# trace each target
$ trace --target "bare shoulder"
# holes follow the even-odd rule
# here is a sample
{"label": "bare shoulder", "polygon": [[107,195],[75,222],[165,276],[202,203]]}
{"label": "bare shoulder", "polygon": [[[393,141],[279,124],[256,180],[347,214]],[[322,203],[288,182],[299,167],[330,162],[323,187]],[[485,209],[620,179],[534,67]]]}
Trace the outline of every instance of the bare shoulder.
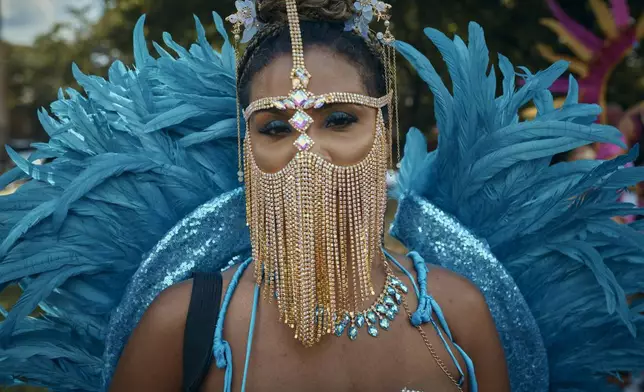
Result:
{"label": "bare shoulder", "polygon": [[[224,337],[232,346],[239,342],[245,343],[246,337],[246,332],[244,328],[238,328],[239,325],[248,325],[250,318],[252,305],[254,297],[255,281],[252,269],[253,265],[252,263],[245,272],[234,282],[235,287],[231,288],[231,295],[225,315],[224,330]],[[224,293],[226,293],[239,268],[232,268],[222,273]]]}
{"label": "bare shoulder", "polygon": [[[509,391],[509,380],[504,352],[495,323],[484,296],[476,285],[466,278],[454,272],[438,266],[429,265],[429,272],[427,278],[427,287],[429,292],[439,305],[443,313],[454,338],[454,342],[460,346],[473,362],[480,391]],[[404,256],[398,255],[395,257],[410,271],[414,271],[413,262]]]}
{"label": "bare shoulder", "polygon": [[[468,339],[471,335],[481,337],[480,323],[492,326],[489,333],[494,334],[496,333],[490,312],[484,297],[479,288],[466,278],[452,271],[436,265],[428,265],[427,290],[439,305],[456,340],[464,341]],[[405,257],[407,262],[413,270],[413,263]]]}
{"label": "bare shoulder", "polygon": [[185,323],[191,298],[193,284],[193,280],[190,279],[174,285],[161,292],[149,307],[144,316],[142,323],[148,319],[153,322],[158,326],[175,326],[184,325]]}
{"label": "bare shoulder", "polygon": [[146,311],[130,337],[121,356],[110,387],[110,391],[137,391],[144,390],[167,391],[175,391],[181,389],[183,337],[192,288],[192,281],[185,281],[169,288],[160,293]]}
{"label": "bare shoulder", "polygon": [[[452,320],[472,321],[476,317],[484,317],[489,311],[484,297],[478,287],[466,278],[454,272],[439,266],[428,264],[427,287],[428,291],[441,307],[447,319]],[[415,269],[412,261],[406,256],[399,254],[393,254],[398,261],[409,271],[415,276]]]}
{"label": "bare shoulder", "polygon": [[[147,309],[132,334],[120,358],[111,386],[111,390],[126,391],[154,390],[159,391],[173,391],[180,390],[183,376],[183,344],[187,317],[190,306],[194,281],[190,279],[174,285],[161,292]],[[231,270],[222,274],[224,293],[235,272]]]}
{"label": "bare shoulder", "polygon": [[[193,284],[193,280],[190,279],[174,285],[161,292],[153,302],[146,312],[149,318],[153,318],[162,325],[175,324],[185,324],[187,314],[192,294]],[[222,272],[222,292],[225,293],[237,270],[235,267]],[[242,286],[248,283],[247,274],[245,274],[239,281],[238,286]]]}
{"label": "bare shoulder", "polygon": [[[243,274],[234,283],[236,287],[230,287],[238,268],[234,267],[222,273],[224,295],[230,291],[231,295],[226,310],[222,307],[220,317],[225,316],[223,327],[223,337],[229,344],[233,352],[242,354],[233,356],[233,367],[238,368],[242,365],[245,358],[243,354],[246,343],[248,329],[239,326],[248,326],[250,321],[252,304],[254,297],[255,282],[252,271],[247,271]],[[203,384],[202,390],[220,390],[225,381],[225,369],[220,369],[214,363]],[[237,389],[239,374],[237,373],[233,379],[233,389]],[[263,327],[264,331],[265,334],[267,329]]]}
{"label": "bare shoulder", "polygon": [[[193,284],[193,280],[190,279],[174,285],[160,293],[148,309],[141,322],[142,325],[146,321],[158,328],[169,329],[177,328],[177,331],[183,333],[192,295]],[[239,302],[238,298],[242,299],[249,296],[249,288],[253,283],[252,279],[247,278],[249,274],[244,274],[237,283],[233,303]],[[222,297],[224,296],[237,270],[235,267],[222,272]],[[237,307],[231,305],[229,310],[233,311]]]}
{"label": "bare shoulder", "polygon": [[479,288],[466,278],[454,272],[441,267],[432,265],[429,269],[427,280],[428,289],[430,293],[443,309],[447,318],[473,322],[478,318],[486,318],[490,312],[484,297]]}

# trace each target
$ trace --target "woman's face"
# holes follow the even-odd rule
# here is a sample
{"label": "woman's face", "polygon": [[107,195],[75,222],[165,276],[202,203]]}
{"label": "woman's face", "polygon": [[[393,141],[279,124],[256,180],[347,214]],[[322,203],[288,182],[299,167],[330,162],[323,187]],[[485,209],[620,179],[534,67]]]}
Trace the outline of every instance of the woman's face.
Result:
{"label": "woman's face", "polygon": [[[359,105],[343,104],[334,104],[306,111],[315,120],[307,132],[315,143],[310,151],[336,165],[347,166],[359,163],[371,150],[374,140],[377,110]],[[257,166],[264,172],[273,173],[282,170],[295,155],[297,151],[293,144],[299,135],[298,131],[292,128],[288,121],[295,112],[290,110],[282,111],[272,109],[255,113],[250,119],[249,126],[253,155]],[[341,56],[321,47],[313,47],[305,49],[305,60],[308,70],[312,76],[308,90],[317,95],[334,92],[344,92],[368,95],[357,68]],[[250,93],[251,102],[262,98],[290,95],[292,59],[289,53],[275,59],[252,79]]]}

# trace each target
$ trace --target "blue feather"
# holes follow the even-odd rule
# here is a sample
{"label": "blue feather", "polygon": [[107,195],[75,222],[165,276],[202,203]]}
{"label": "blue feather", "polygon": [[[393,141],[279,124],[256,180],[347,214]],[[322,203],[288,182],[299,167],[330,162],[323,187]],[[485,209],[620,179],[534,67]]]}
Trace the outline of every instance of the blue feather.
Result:
{"label": "blue feather", "polygon": [[135,26],[134,31],[134,57],[136,68],[143,69],[150,58],[150,56],[145,38],[144,29],[146,16],[142,15],[138,20]]}
{"label": "blue feather", "polygon": [[171,49],[181,58],[186,58],[186,59],[191,57],[191,55],[188,50],[187,50],[174,41],[170,33],[166,32],[165,31],[162,35],[163,40],[166,46],[167,46]]}
{"label": "blue feather", "polygon": [[424,161],[427,155],[427,146],[426,141],[421,132],[417,128],[412,128],[407,135],[407,140],[404,153],[405,158],[401,163],[397,184],[399,189],[411,189],[414,185],[410,182],[419,177],[415,170],[422,169]]}
{"label": "blue feather", "polygon": [[[425,31],[444,57],[452,82],[451,95],[428,59],[407,44],[399,43],[397,48],[412,64],[436,97],[435,108],[439,131],[439,147],[433,154],[423,156],[417,131],[410,131],[395,195],[401,202],[391,231],[409,248],[427,252],[424,256],[475,281],[485,278],[482,288],[495,317],[501,320],[533,319],[538,327],[539,337],[545,347],[550,374],[548,391],[613,391],[614,387],[606,383],[606,375],[644,368],[644,319],[626,303],[626,295],[641,292],[644,273],[644,220],[621,226],[610,219],[616,216],[641,215],[643,210],[617,200],[624,189],[644,180],[642,168],[624,168],[638,156],[638,149],[609,161],[578,161],[549,165],[554,154],[593,142],[611,143],[625,147],[617,128],[593,123],[602,109],[597,105],[579,104],[579,86],[571,75],[568,93],[563,108],[555,109],[549,88],[567,69],[566,61],[557,62],[546,70],[535,73],[524,67],[518,67],[525,84],[516,89],[514,67],[504,55],[499,55],[499,65],[504,78],[501,96],[496,96],[494,72],[488,72],[489,58],[482,31],[478,25],[470,24],[468,46],[458,36],[452,41],[434,30]],[[522,312],[519,304],[503,302],[489,286],[493,264],[483,257],[476,263],[436,251],[437,243],[448,241],[439,234],[455,228],[442,218],[426,216],[427,204],[441,209],[466,227],[470,236],[485,243],[514,280],[529,308],[529,316]],[[508,358],[513,391],[546,390],[536,385],[538,378],[522,376],[526,358],[539,354],[533,351]],[[533,121],[519,121],[519,110],[530,101],[537,106],[538,112]],[[516,347],[504,323],[500,332],[506,347]],[[509,330],[520,336],[526,330]],[[499,284],[506,284],[508,279],[499,277]]]}
{"label": "blue feather", "polygon": [[396,41],[396,49],[411,62],[418,72],[420,77],[428,84],[434,95],[435,99],[436,117],[439,129],[451,129],[452,121],[451,115],[453,99],[437,72],[427,58],[410,45],[401,41]]}
{"label": "blue feather", "polygon": [[[17,304],[8,312],[1,310],[6,319],[0,323],[0,341],[10,342],[21,349],[0,348],[0,382],[5,383],[38,385],[62,391],[97,391],[102,389],[106,330],[113,311],[121,301],[129,280],[138,268],[145,254],[178,222],[203,203],[237,187],[235,84],[235,56],[219,16],[214,14],[215,22],[225,41],[220,54],[206,41],[203,26],[196,19],[197,43],[190,51],[180,47],[167,34],[163,40],[179,57],[175,57],[158,45],[154,45],[161,58],[150,56],[144,34],[144,16],[139,20],[134,30],[134,70],[117,61],[108,70],[109,80],[83,74],[75,64],[71,71],[86,94],[70,89],[59,89],[58,100],[51,104],[51,114],[43,109],[38,112],[39,119],[50,138],[49,143],[35,143],[36,152],[27,161],[10,151],[19,167],[0,177],[3,187],[21,178],[35,179],[20,187],[16,193],[0,198],[0,288],[19,283],[25,290]],[[31,319],[27,316],[38,307],[43,314],[43,319]],[[30,161],[41,158],[57,158],[43,165],[34,165]]]}
{"label": "blue feather", "polygon": [[569,77],[569,83],[568,90],[566,98],[564,102],[564,107],[570,105],[577,104],[579,100],[579,88],[578,83],[572,74]]}

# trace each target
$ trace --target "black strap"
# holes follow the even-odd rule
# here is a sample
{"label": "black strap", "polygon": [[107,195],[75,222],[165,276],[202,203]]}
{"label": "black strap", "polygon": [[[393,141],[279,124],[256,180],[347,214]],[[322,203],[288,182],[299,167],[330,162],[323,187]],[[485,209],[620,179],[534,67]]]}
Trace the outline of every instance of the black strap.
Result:
{"label": "black strap", "polygon": [[183,391],[189,392],[198,391],[209,371],[212,360],[212,343],[220,309],[222,293],[222,278],[220,273],[195,273],[193,277],[193,285],[191,299],[187,316],[184,338],[183,361]]}

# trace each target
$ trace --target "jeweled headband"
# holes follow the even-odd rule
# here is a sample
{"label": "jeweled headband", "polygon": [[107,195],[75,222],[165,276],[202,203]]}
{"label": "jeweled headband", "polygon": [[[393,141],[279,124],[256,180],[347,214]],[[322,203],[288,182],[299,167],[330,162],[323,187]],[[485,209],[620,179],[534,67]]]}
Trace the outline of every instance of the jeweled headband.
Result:
{"label": "jeweled headband", "polygon": [[[250,103],[243,113],[246,123],[256,111],[269,109],[293,112],[289,123],[299,134],[294,143],[297,152],[285,167],[274,173],[265,172],[255,163],[250,136],[246,139],[243,152],[247,221],[250,233],[257,286],[263,286],[265,299],[277,301],[280,319],[294,330],[294,337],[309,347],[319,342],[321,338],[345,327],[344,321],[358,315],[360,304],[375,293],[371,277],[372,263],[382,245],[387,197],[386,173],[391,157],[391,146],[382,108],[391,105],[394,88],[392,66],[387,60],[392,58],[392,46],[378,46],[385,70],[387,93],[381,98],[346,92],[332,92],[316,95],[308,90],[312,77],[305,64],[302,35],[296,0],[285,0],[293,57],[289,95],[263,98]],[[360,105],[377,109],[372,148],[359,163],[340,167],[311,151],[315,143],[307,134],[313,122],[310,112],[335,103]],[[236,38],[240,38],[242,24],[252,31],[261,27],[254,23],[255,10],[243,7],[231,20],[236,23]],[[356,2],[360,18],[355,17],[347,25],[348,30],[365,31],[358,22],[374,14],[373,6]],[[381,36],[370,34],[372,41],[366,45],[373,45],[392,35],[387,32]],[[382,3],[382,11],[389,8]]]}
{"label": "jeweled headband", "polygon": [[[268,97],[253,101],[242,113],[247,122],[255,112],[268,109],[287,110],[295,111],[289,122],[300,134],[293,145],[300,151],[308,151],[315,143],[306,133],[315,120],[306,111],[321,108],[328,104],[340,103],[355,104],[380,109],[389,106],[389,132],[397,126],[397,109],[393,97],[397,92],[395,86],[395,53],[393,49],[394,38],[390,31],[389,12],[391,6],[381,1],[373,0],[361,0],[354,3],[355,14],[345,25],[345,31],[354,31],[369,40],[369,23],[376,17],[378,21],[383,20],[386,28],[385,33],[376,33],[376,39],[381,43],[383,59],[386,71],[387,92],[385,96],[376,98],[359,94],[344,92],[332,92],[316,96],[307,89],[312,77],[306,67],[304,59],[304,51],[296,0],[285,0],[292,47],[293,66],[290,77],[292,84],[289,96]],[[252,0],[236,1],[237,12],[226,19],[232,23],[236,42],[247,43],[262,26],[257,17],[256,3]],[[240,162],[240,181],[242,172]],[[244,28],[243,36],[240,34]],[[390,144],[392,138],[388,138]]]}

